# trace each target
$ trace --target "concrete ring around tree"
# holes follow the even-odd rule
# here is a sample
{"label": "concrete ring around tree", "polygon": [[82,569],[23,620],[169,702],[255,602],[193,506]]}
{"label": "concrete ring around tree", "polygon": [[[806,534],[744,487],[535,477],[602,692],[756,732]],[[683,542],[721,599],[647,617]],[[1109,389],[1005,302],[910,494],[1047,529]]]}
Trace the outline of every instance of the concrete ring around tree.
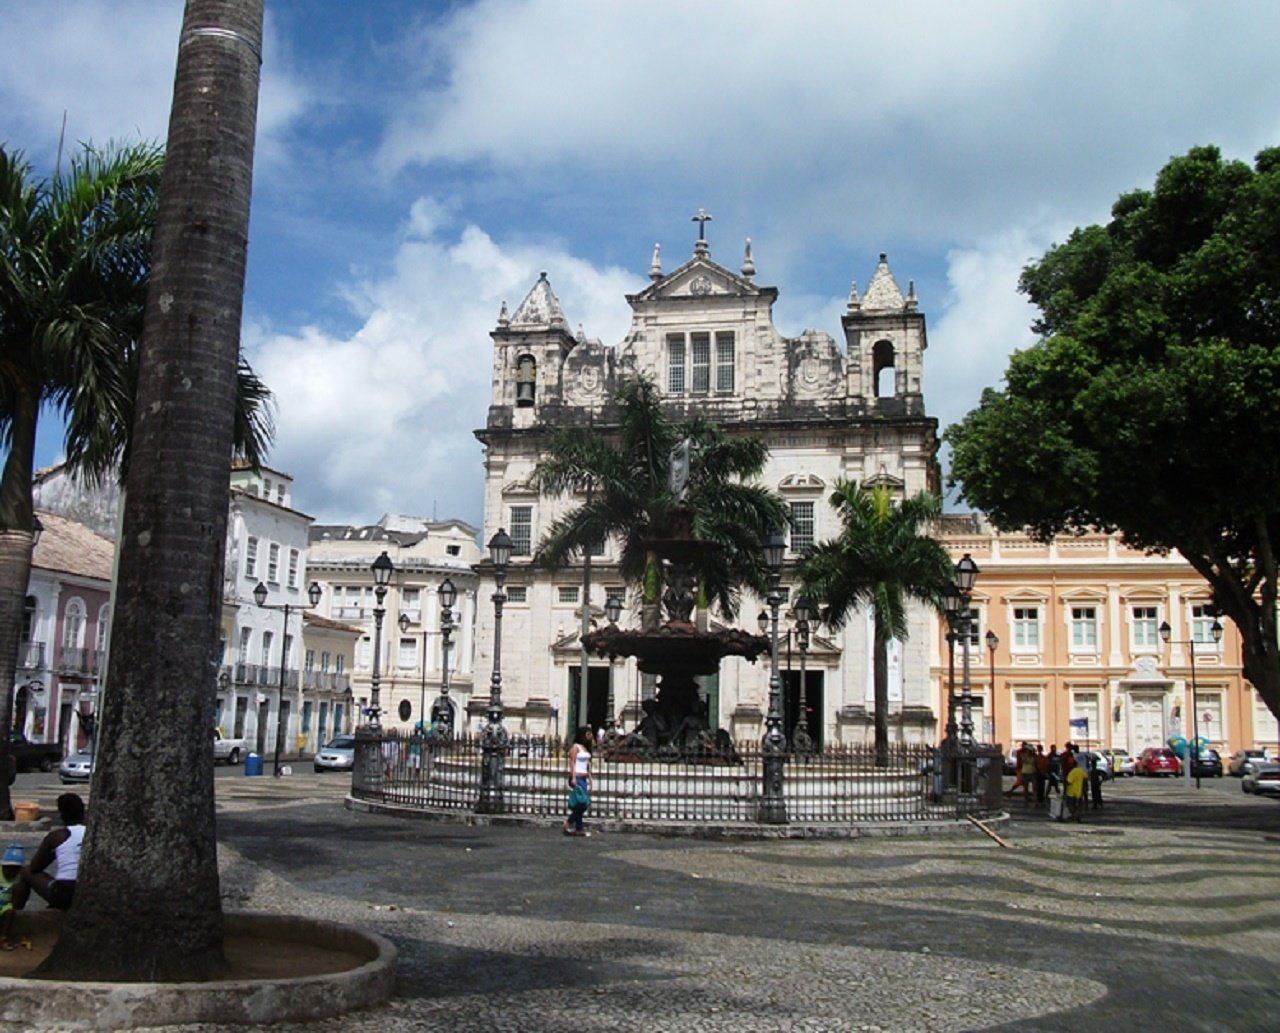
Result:
{"label": "concrete ring around tree", "polygon": [[[396,976],[397,949],[388,939],[373,933],[332,922],[289,915],[228,911],[223,918],[226,934],[321,946],[365,958],[364,963],[345,971],[294,978],[175,983],[131,983],[68,981],[14,977],[0,977],[0,1024],[7,1028],[82,1030],[105,1030],[202,1023],[238,1024],[248,1026],[324,1018],[381,1005],[392,997]],[[57,923],[62,915],[49,910],[30,912],[26,917],[32,923]]]}

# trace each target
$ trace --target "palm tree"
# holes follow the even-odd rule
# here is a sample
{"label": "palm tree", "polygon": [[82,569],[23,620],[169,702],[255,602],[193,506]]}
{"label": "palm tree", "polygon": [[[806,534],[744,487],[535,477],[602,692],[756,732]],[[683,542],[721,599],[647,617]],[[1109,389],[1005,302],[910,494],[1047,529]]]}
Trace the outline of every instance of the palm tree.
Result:
{"label": "palm tree", "polygon": [[835,629],[843,627],[854,610],[871,607],[874,618],[873,654],[876,764],[888,764],[888,674],[887,647],[890,639],[907,639],[906,597],[912,597],[937,606],[953,574],[950,558],[939,543],[920,531],[941,513],[937,497],[924,491],[895,505],[892,491],[883,485],[865,491],[852,481],[840,480],[829,499],[842,518],[843,530],[836,539],[817,545],[802,562],[799,574],[805,591],[821,606],[822,619]]}
{"label": "palm tree", "polygon": [[[31,489],[37,421],[46,408],[64,419],[66,466],[92,480],[123,473],[127,465],[139,360],[137,342],[141,333],[163,152],[152,144],[86,148],[72,159],[67,172],[39,182],[22,156],[0,147],[0,441],[10,447],[0,475],[0,729],[10,727],[24,597],[30,570],[33,505]],[[241,362],[238,377],[237,446],[248,459],[259,462],[271,438],[270,394],[247,365]],[[0,778],[0,816],[11,816],[9,789]],[[8,736],[0,736],[0,771],[7,767]]]}
{"label": "palm tree", "polygon": [[209,980],[225,970],[215,827],[211,728],[227,512],[227,477],[236,424],[237,375],[263,16],[263,0],[188,0],[184,17],[144,317],[109,674],[99,729],[104,763],[94,771],[93,794],[74,908],[40,974],[65,979],[130,980]]}
{"label": "palm tree", "polygon": [[738,612],[742,584],[763,593],[769,584],[759,543],[766,529],[787,523],[785,503],[777,494],[750,482],[762,472],[769,450],[758,438],[729,438],[715,425],[701,418],[677,424],[664,412],[657,387],[651,379],[641,376],[624,381],[617,393],[618,425],[607,437],[594,428],[566,428],[553,434],[531,480],[535,489],[553,496],[589,490],[587,500],[552,523],[539,546],[535,562],[556,567],[612,536],[621,541],[620,570],[625,581],[642,586],[642,625],[651,629],[659,623],[659,603],[663,590],[663,569],[653,541],[672,536],[679,501],[670,484],[670,454],[679,442],[689,440],[691,458],[685,506],[692,514],[692,537],[716,543],[722,547],[694,566],[700,608],[714,602],[728,620]]}

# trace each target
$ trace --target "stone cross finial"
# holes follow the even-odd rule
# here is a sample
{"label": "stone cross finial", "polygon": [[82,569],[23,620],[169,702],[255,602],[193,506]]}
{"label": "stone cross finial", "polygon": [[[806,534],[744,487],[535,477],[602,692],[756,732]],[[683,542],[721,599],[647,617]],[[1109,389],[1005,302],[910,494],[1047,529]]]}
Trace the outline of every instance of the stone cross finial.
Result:
{"label": "stone cross finial", "polygon": [[749,279],[754,276],[756,271],[752,253],[752,245],[751,238],[747,237],[745,243],[744,259],[741,268],[741,273],[745,278]]}
{"label": "stone cross finial", "polygon": [[699,236],[696,242],[694,251],[695,255],[704,256],[708,254],[708,246],[705,237],[705,226],[706,222],[711,221],[713,217],[704,209],[700,208],[697,214],[690,219],[699,223]]}
{"label": "stone cross finial", "polygon": [[649,271],[649,275],[652,280],[656,280],[660,279],[662,275],[661,266],[660,243],[655,243],[654,247]]}

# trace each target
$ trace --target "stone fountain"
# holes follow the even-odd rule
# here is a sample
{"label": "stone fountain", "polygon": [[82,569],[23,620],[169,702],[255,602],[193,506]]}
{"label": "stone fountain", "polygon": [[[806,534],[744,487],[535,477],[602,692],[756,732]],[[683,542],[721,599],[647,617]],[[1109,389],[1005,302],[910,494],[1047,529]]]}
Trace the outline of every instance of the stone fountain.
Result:
{"label": "stone fountain", "polygon": [[699,696],[696,678],[717,673],[723,657],[740,656],[754,662],[760,655],[769,653],[770,639],[735,628],[716,631],[700,631],[691,619],[695,605],[695,563],[721,548],[716,544],[695,539],[692,534],[692,510],[681,504],[672,511],[672,537],[652,540],[648,545],[663,563],[665,589],[661,601],[667,619],[656,627],[626,630],[611,624],[584,636],[586,649],[604,658],[635,657],[639,671],[659,677],[655,697],[641,703],[645,716],[634,732],[604,747],[606,758],[701,759],[710,762],[735,762],[737,758],[727,731],[712,726],[705,703]]}

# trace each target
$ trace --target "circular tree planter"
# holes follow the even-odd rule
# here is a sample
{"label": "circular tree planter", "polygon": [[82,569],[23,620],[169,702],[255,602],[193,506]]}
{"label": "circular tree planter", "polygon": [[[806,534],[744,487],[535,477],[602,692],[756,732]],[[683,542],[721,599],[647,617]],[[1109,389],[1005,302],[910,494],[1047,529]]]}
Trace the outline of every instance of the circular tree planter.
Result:
{"label": "circular tree planter", "polygon": [[[223,928],[233,969],[244,968],[252,975],[213,982],[181,983],[122,983],[48,980],[14,976],[0,977],[0,1023],[12,1028],[82,1030],[106,1030],[192,1023],[242,1024],[248,1026],[328,1017],[385,1003],[393,993],[397,952],[393,944],[381,936],[335,923],[293,916],[246,912],[227,912]],[[56,911],[21,913],[15,934],[36,937],[54,931],[62,916]],[[306,975],[293,975],[297,970],[285,945],[305,947],[310,958]],[[237,965],[234,953],[253,953],[252,965]]]}

